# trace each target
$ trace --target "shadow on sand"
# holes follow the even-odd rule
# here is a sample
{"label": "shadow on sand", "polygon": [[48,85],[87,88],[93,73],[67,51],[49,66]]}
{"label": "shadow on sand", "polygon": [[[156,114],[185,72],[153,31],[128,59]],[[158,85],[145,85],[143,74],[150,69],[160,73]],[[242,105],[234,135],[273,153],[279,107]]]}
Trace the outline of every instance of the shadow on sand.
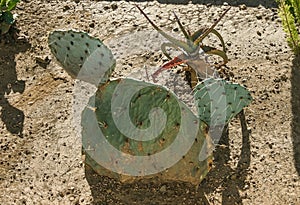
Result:
{"label": "shadow on sand", "polygon": [[[224,2],[228,3],[228,5],[233,6],[245,5],[249,7],[256,7],[260,5],[261,5],[267,8],[273,8],[277,7],[277,4],[275,0],[259,0],[261,1],[253,0],[226,0],[228,1],[220,0],[156,0],[160,3],[165,4],[187,4],[190,2],[194,4],[198,4],[215,5],[224,5]],[[137,2],[135,3],[142,2],[147,2],[147,0],[128,0],[126,1],[133,2]],[[118,1],[116,0],[107,0],[110,1]]]}
{"label": "shadow on sand", "polygon": [[[249,133],[247,129],[246,124],[242,123],[243,142],[241,150],[241,155],[236,169],[232,169],[229,165],[230,155],[228,129],[223,129],[225,130],[219,142],[220,146],[215,150],[214,156],[215,158],[214,162],[215,166],[209,173],[205,180],[201,183],[197,189],[192,184],[177,182],[170,182],[161,184],[152,182],[146,183],[137,182],[130,184],[123,184],[113,179],[106,177],[100,176],[87,165],[85,167],[85,175],[90,187],[94,201],[94,204],[110,204],[115,203],[126,204],[130,204],[161,205],[166,204],[170,205],[185,204],[200,204],[209,205],[209,200],[206,196],[216,191],[216,189],[222,190],[222,205],[242,204],[242,199],[239,193],[239,190],[243,190],[246,186],[245,181],[250,163],[250,150]],[[240,115],[241,122],[245,122],[245,117],[242,111]]]}
{"label": "shadow on sand", "polygon": [[16,40],[16,31],[12,30],[12,31],[0,37],[0,109],[1,107],[0,117],[9,132],[13,134],[17,134],[20,136],[22,136],[24,118],[24,112],[12,106],[7,100],[5,96],[11,92],[16,92],[23,93],[25,88],[25,82],[17,79],[15,57],[17,53],[23,52],[29,49],[31,45],[27,41],[23,40]]}
{"label": "shadow on sand", "polygon": [[293,144],[294,158],[295,167],[297,171],[299,176],[300,176],[300,54],[293,59],[292,73],[291,76],[291,94],[292,100],[291,98],[292,110],[292,122],[291,127],[292,125],[292,130],[291,135]]}

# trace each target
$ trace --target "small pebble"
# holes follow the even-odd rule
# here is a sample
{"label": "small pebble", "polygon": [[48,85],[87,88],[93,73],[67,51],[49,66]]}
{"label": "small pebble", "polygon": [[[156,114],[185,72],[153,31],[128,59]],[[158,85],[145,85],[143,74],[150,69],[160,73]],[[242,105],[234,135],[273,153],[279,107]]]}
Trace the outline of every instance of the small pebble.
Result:
{"label": "small pebble", "polygon": [[261,36],[262,35],[260,31],[257,31],[257,35]]}
{"label": "small pebble", "polygon": [[158,190],[161,192],[166,192],[167,188],[166,185],[164,185]]}
{"label": "small pebble", "polygon": [[179,30],[177,27],[173,29],[174,32],[178,32]]}
{"label": "small pebble", "polygon": [[48,56],[44,57],[40,57],[38,56],[35,58],[37,63],[45,64],[49,64],[50,62],[50,60]]}
{"label": "small pebble", "polygon": [[70,9],[71,8],[67,5],[65,6],[64,6],[63,10],[64,12]]}
{"label": "small pebble", "polygon": [[112,10],[116,10],[118,8],[117,4],[112,4],[111,6]]}
{"label": "small pebble", "polygon": [[236,180],[237,178],[236,174],[234,174],[230,176],[231,181],[232,180]]}
{"label": "small pebble", "polygon": [[259,21],[260,20],[262,19],[262,15],[261,14],[257,14],[256,17]]}
{"label": "small pebble", "polygon": [[89,26],[90,28],[94,28],[95,27],[95,23],[90,23]]}
{"label": "small pebble", "polygon": [[240,7],[240,10],[246,10],[247,8],[245,4],[241,4],[243,5],[240,5],[239,9]]}

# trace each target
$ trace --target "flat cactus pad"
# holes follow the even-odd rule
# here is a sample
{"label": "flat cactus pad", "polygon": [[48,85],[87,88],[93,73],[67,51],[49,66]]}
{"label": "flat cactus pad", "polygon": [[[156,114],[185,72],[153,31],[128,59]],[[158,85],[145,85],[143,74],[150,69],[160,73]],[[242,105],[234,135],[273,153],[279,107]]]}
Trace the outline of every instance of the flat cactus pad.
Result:
{"label": "flat cactus pad", "polygon": [[64,31],[61,30],[57,31],[53,31],[49,36],[48,41],[51,51],[56,58],[62,66],[71,77],[79,79],[95,85],[106,82],[111,74],[115,67],[116,62],[110,50],[99,39],[92,37],[86,33],[72,30]]}
{"label": "flat cactus pad", "polygon": [[158,177],[161,181],[171,180],[186,181],[198,185],[208,172],[211,166],[212,156],[206,156],[204,161],[199,161],[199,155],[206,152],[202,150],[208,150],[211,142],[210,138],[207,134],[206,125],[193,114],[186,105],[180,102],[172,92],[161,86],[148,83],[132,79],[127,78],[111,81],[99,87],[96,95],[90,98],[89,106],[83,111],[82,118],[82,128],[83,145],[86,156],[86,163],[101,175],[106,175],[124,181],[130,182],[140,179]]}
{"label": "flat cactus pad", "polygon": [[225,125],[245,107],[251,103],[252,98],[249,91],[244,87],[236,83],[229,82],[222,79],[217,79],[209,78],[199,83],[195,88],[194,96],[198,108],[198,112],[199,118],[211,126],[221,125]]}

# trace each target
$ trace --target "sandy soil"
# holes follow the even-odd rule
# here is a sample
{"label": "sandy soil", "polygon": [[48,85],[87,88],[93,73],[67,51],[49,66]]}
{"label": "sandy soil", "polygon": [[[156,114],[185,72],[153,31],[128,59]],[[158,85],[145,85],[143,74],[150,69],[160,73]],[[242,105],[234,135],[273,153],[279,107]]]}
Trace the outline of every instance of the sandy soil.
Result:
{"label": "sandy soil", "polygon": [[[223,36],[227,44],[230,61],[226,70],[232,76],[230,80],[246,85],[255,100],[245,111],[250,135],[242,137],[241,126],[236,118],[229,126],[229,134],[222,138],[215,152],[214,167],[197,190],[190,184],[177,182],[159,183],[142,183],[126,184],[95,174],[89,167],[85,167],[81,152],[80,141],[74,130],[72,110],[73,87],[74,82],[53,59],[47,44],[47,36],[53,29],[76,29],[85,31],[104,40],[111,46],[118,45],[114,51],[119,62],[114,76],[123,76],[148,64],[159,66],[165,60],[162,56],[152,28],[134,6],[137,2],[160,27],[176,36],[180,35],[172,14],[173,10],[192,32],[204,25],[211,25],[227,6],[220,1],[179,1],[183,4],[175,5],[170,1],[149,2],[99,1],[43,1],[39,0],[31,1],[24,0],[18,6],[15,12],[19,15],[16,25],[20,32],[12,32],[0,38],[0,191],[0,204],[160,204],[300,204],[300,120],[299,116],[300,106],[300,60],[294,56],[287,45],[277,12],[276,4],[272,1],[227,1],[233,6],[223,20],[218,24],[217,29]],[[138,48],[132,45],[136,40],[136,34],[146,45]]]}

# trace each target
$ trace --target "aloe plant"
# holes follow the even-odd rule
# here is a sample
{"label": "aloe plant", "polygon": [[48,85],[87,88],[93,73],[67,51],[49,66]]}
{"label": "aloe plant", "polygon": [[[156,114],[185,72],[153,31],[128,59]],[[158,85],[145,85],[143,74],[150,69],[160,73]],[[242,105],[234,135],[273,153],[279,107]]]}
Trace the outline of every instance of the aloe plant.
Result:
{"label": "aloe plant", "polygon": [[[211,27],[205,27],[201,28],[192,34],[187,30],[183,26],[176,14],[174,13],[175,17],[180,29],[185,36],[186,42],[176,39],[168,34],[166,33],[153,23],[140,7],[136,6],[139,10],[154,28],[156,30],[170,42],[164,43],[160,46],[163,53],[170,61],[159,68],[152,76],[155,82],[158,74],[164,70],[169,69],[173,67],[184,63],[188,65],[192,69],[193,76],[192,74],[193,81],[197,81],[195,73],[201,76],[205,76],[208,74],[212,74],[210,71],[209,73],[205,64],[200,57],[200,53],[203,54],[203,52],[212,55],[216,55],[223,58],[223,62],[217,66],[225,65],[228,61],[228,58],[226,54],[225,44],[223,39],[220,33],[214,29],[217,24],[225,15],[229,11],[230,7],[227,9]],[[211,33],[214,34],[220,41],[222,46],[222,50],[217,49],[213,47],[203,44],[203,40]],[[182,55],[177,56],[173,59],[171,58],[166,49],[167,47],[174,48],[184,51]]]}
{"label": "aloe plant", "polygon": [[11,26],[15,21],[16,15],[13,15],[11,12],[16,6],[19,1],[20,0],[1,0],[0,5],[0,34],[4,34],[8,32]]}

